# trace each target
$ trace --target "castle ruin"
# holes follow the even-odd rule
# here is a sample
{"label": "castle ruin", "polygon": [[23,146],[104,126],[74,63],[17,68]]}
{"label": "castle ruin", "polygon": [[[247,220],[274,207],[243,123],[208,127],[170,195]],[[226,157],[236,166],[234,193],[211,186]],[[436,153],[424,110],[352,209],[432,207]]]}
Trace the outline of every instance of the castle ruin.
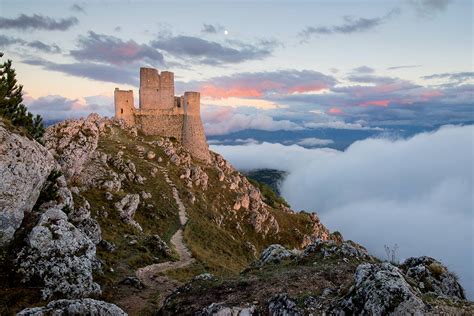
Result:
{"label": "castle ruin", "polygon": [[210,161],[210,156],[202,122],[200,115],[200,92],[185,92],[183,96],[174,96],[174,72],[162,71],[160,74],[157,69],[151,68],[140,68],[139,108],[135,108],[134,103],[133,90],[121,90],[116,88],[114,92],[115,108],[115,118],[121,119],[129,126],[135,126],[146,135],[153,135],[176,138],[183,146],[189,150],[193,157],[205,162]]}

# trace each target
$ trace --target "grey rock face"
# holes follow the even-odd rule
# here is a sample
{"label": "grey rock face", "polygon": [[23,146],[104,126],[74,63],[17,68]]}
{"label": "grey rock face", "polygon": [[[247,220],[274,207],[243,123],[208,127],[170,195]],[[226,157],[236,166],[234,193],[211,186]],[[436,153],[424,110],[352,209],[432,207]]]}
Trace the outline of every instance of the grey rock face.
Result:
{"label": "grey rock face", "polygon": [[273,244],[268,247],[262,251],[262,252],[259,259],[256,264],[257,266],[261,266],[272,263],[277,263],[281,261],[286,258],[288,258],[294,256],[294,253],[288,250],[284,247],[278,244]]}
{"label": "grey rock face", "polygon": [[61,316],[79,316],[83,315],[98,316],[126,316],[127,314],[117,306],[113,304],[88,298],[83,299],[71,300],[58,300],[50,302],[46,306],[26,309],[18,313],[17,316],[44,316],[48,315]]}
{"label": "grey rock face", "polygon": [[416,295],[415,291],[406,281],[398,268],[389,263],[373,264],[366,263],[358,266],[354,275],[355,285],[347,296],[340,301],[334,312],[338,314],[345,313],[367,315],[404,315],[408,314],[417,315],[422,315],[425,307],[424,303]]}
{"label": "grey rock face", "polygon": [[123,221],[135,227],[141,231],[142,229],[140,225],[133,219],[133,217],[138,207],[140,200],[139,194],[127,194],[122,200],[114,204],[114,205],[120,216]]}
{"label": "grey rock face", "polygon": [[43,138],[46,146],[52,154],[56,157],[63,171],[67,178],[72,178],[79,175],[87,161],[92,157],[97,147],[100,132],[105,129],[107,120],[101,118],[98,114],[92,113],[85,119],[63,121],[48,128]]}
{"label": "grey rock face", "polygon": [[268,305],[268,309],[269,315],[274,316],[298,316],[302,315],[302,314],[297,307],[295,302],[289,298],[287,294],[278,294],[270,299]]}
{"label": "grey rock face", "polygon": [[213,303],[201,311],[196,313],[196,315],[201,316],[248,316],[257,315],[256,309],[254,305],[247,307],[228,307],[217,303]]}
{"label": "grey rock face", "polygon": [[52,155],[42,146],[38,143],[23,136],[10,132],[0,124],[0,246],[6,245],[12,238],[15,232],[20,226],[26,212],[30,212],[37,200],[41,190],[48,176],[57,165]]}
{"label": "grey rock face", "polygon": [[96,249],[94,243],[78,229],[69,222],[66,214],[57,208],[50,208],[42,214],[37,224],[29,234],[26,240],[26,245],[20,252],[16,261],[19,271],[23,276],[22,282],[39,279],[43,284],[42,295],[44,300],[57,295],[68,298],[79,298],[100,293],[100,286],[93,282],[92,271],[98,264],[96,257]]}
{"label": "grey rock face", "polygon": [[369,259],[368,251],[363,247],[351,241],[344,241],[339,245],[332,241],[322,241],[321,239],[317,239],[306,247],[301,255],[303,258],[311,254],[320,252],[325,257],[332,255],[337,255],[346,258]]}
{"label": "grey rock face", "polygon": [[423,293],[432,293],[444,297],[448,297],[461,299],[465,299],[465,295],[462,287],[453,273],[449,272],[447,268],[438,261],[430,257],[422,256],[424,257],[408,258],[401,266],[401,268],[405,273],[407,277],[415,281],[419,290]]}

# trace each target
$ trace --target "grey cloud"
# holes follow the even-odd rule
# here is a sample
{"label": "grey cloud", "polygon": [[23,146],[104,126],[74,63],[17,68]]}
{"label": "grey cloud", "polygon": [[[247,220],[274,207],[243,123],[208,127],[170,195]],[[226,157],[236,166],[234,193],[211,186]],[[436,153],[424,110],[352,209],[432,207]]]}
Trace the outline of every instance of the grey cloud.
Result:
{"label": "grey cloud", "polygon": [[306,40],[314,35],[346,34],[359,33],[368,31],[374,29],[380,25],[384,23],[390,19],[394,16],[400,13],[400,9],[393,9],[385,15],[381,17],[370,18],[366,18],[360,17],[358,18],[350,16],[343,16],[344,23],[339,25],[327,26],[309,26],[302,30],[299,34],[299,36]]}
{"label": "grey cloud", "polygon": [[459,72],[455,73],[444,73],[434,74],[421,77],[424,79],[446,79],[451,80],[462,81],[470,79],[474,79],[474,72]]}
{"label": "grey cloud", "polygon": [[164,51],[173,56],[184,58],[198,59],[202,63],[213,65],[228,63],[238,63],[250,60],[258,60],[270,56],[277,45],[275,41],[262,41],[257,44],[247,44],[239,42],[233,42],[228,46],[217,42],[205,40],[197,37],[187,36],[163,37],[151,42],[152,46],[160,50]]}
{"label": "grey cloud", "polygon": [[224,26],[218,24],[216,25],[208,24],[204,23],[201,32],[204,33],[211,34],[215,34],[224,31]]}
{"label": "grey cloud", "polygon": [[45,52],[52,53],[60,53],[61,51],[60,47],[57,45],[53,44],[49,45],[37,40],[36,41],[30,42],[27,44],[28,46]]}
{"label": "grey cloud", "polygon": [[71,27],[75,25],[79,22],[77,18],[73,17],[66,18],[60,19],[56,19],[38,14],[35,14],[30,16],[22,14],[15,18],[10,18],[0,17],[0,29],[8,29],[31,30],[48,30],[55,31],[53,30],[63,31],[67,30]]}
{"label": "grey cloud", "polygon": [[136,69],[128,69],[124,67],[119,67],[111,65],[92,63],[79,63],[61,64],[48,61],[41,59],[28,59],[21,62],[31,65],[39,66],[48,70],[61,72],[70,75],[94,80],[101,81],[118,83],[134,85],[138,85],[138,77]]}
{"label": "grey cloud", "polygon": [[399,65],[401,66],[396,66],[388,67],[387,70],[394,70],[401,69],[414,68],[421,67],[421,65]]}
{"label": "grey cloud", "polygon": [[373,68],[366,66],[359,66],[361,67],[354,68],[353,71],[359,73],[374,73],[375,70]]}
{"label": "grey cloud", "polygon": [[84,13],[86,13],[84,8],[85,7],[78,4],[73,4],[70,8],[71,10],[77,12],[86,14]]}
{"label": "grey cloud", "polygon": [[7,47],[7,46],[16,45],[20,45],[30,47],[36,49],[36,50],[45,52],[50,53],[60,53],[61,51],[60,47],[55,44],[47,44],[37,40],[30,42],[17,38],[10,37],[2,35],[0,35],[0,46]]}
{"label": "grey cloud", "polygon": [[449,0],[410,0],[409,2],[411,6],[415,9],[418,15],[426,17],[431,17],[438,13],[445,11],[448,6],[453,1]]}
{"label": "grey cloud", "polygon": [[87,36],[81,36],[78,41],[78,49],[70,51],[70,55],[79,61],[95,61],[107,63],[115,65],[121,65],[143,60],[145,60],[162,65],[164,64],[163,55],[155,49],[145,44],[139,44],[132,40],[126,41],[126,42],[116,37],[97,33],[89,31]]}
{"label": "grey cloud", "polygon": [[113,101],[111,97],[106,100],[101,96],[101,102],[87,102],[91,100],[99,100],[95,97],[89,97],[85,98],[85,102],[81,102],[77,99],[70,99],[57,95],[50,95],[45,97],[41,97],[37,99],[25,98],[25,104],[32,113],[41,115],[45,121],[55,121],[73,118],[85,117],[86,116],[93,112],[99,113],[100,115],[107,116],[113,115]]}

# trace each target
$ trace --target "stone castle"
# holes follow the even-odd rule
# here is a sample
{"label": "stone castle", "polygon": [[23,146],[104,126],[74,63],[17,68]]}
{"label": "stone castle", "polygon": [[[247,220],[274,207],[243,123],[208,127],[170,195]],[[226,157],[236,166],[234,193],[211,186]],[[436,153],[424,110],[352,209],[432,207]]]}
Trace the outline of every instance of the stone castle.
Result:
{"label": "stone castle", "polygon": [[157,69],[151,68],[140,68],[139,108],[134,107],[134,98],[132,90],[121,90],[116,88],[114,93],[115,107],[115,118],[123,120],[129,126],[135,126],[146,135],[156,135],[175,138],[183,144],[183,146],[189,150],[193,157],[205,162],[210,161],[210,156],[202,122],[200,115],[200,92],[185,92],[183,96],[174,96],[174,72],[162,71],[160,74]]}

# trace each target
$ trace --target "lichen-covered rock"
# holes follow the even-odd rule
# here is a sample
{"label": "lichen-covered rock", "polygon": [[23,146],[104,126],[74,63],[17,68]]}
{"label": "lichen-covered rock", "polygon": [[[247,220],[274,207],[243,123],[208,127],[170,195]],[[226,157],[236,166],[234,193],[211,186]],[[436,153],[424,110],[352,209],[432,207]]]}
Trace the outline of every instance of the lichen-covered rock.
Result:
{"label": "lichen-covered rock", "polygon": [[156,252],[164,254],[167,256],[171,256],[172,255],[172,251],[171,250],[166,243],[166,242],[161,239],[159,235],[152,235],[147,238],[146,243],[149,248],[152,252]]}
{"label": "lichen-covered rock", "polygon": [[303,258],[308,256],[314,253],[322,253],[323,257],[327,257],[332,255],[336,255],[345,258],[353,258],[361,260],[368,259],[370,256],[365,248],[351,241],[344,241],[340,244],[338,244],[332,240],[328,241],[324,241],[320,239],[317,239],[306,247],[301,255]]}
{"label": "lichen-covered rock", "polygon": [[422,256],[424,257],[415,257],[409,258],[401,265],[401,269],[404,271],[406,276],[414,281],[418,289],[423,293],[432,293],[444,297],[448,297],[461,299],[465,299],[465,295],[462,287],[459,283],[455,275],[452,273],[443,265],[438,261],[430,257]]}
{"label": "lichen-covered rock", "polygon": [[195,313],[196,316],[248,316],[257,315],[256,309],[253,305],[246,307],[232,306],[234,307],[228,307],[218,303],[213,303],[202,310]]}
{"label": "lichen-covered rock", "polygon": [[30,212],[37,200],[43,186],[49,175],[57,165],[53,157],[45,148],[35,141],[9,131],[0,122],[0,246],[7,244],[13,237],[14,234],[21,224],[25,213]]}
{"label": "lichen-covered rock", "polygon": [[303,315],[299,309],[298,309],[296,304],[293,300],[289,298],[287,294],[277,294],[269,300],[268,307],[268,311],[269,315],[274,316],[298,316]]}
{"label": "lichen-covered rock", "polygon": [[42,295],[44,300],[55,296],[70,298],[79,298],[100,293],[100,286],[93,282],[92,271],[99,265],[96,256],[96,249],[94,243],[78,229],[69,222],[66,214],[57,208],[52,208],[45,211],[41,216],[37,224],[31,231],[27,237],[25,246],[18,255],[16,262],[23,277],[22,282],[36,281],[40,280],[42,284]]}
{"label": "lichen-covered rock", "polygon": [[127,314],[117,306],[113,304],[88,298],[83,299],[69,300],[59,300],[53,301],[42,307],[28,308],[18,313],[17,316],[44,316],[48,315],[61,316],[80,316],[84,315],[97,316],[126,316]]}
{"label": "lichen-covered rock", "polygon": [[425,307],[423,301],[417,296],[415,291],[407,282],[404,278],[402,272],[396,267],[389,263],[373,264],[365,263],[358,266],[355,273],[354,278],[355,283],[351,291],[341,300],[337,304],[333,312],[337,314],[345,313],[350,314],[375,315],[422,315]]}
{"label": "lichen-covered rock", "polygon": [[101,128],[105,129],[105,119],[101,119],[98,114],[92,113],[86,119],[70,120],[64,121],[47,128],[43,139],[45,143],[45,147],[56,157],[66,178],[73,178],[80,174],[85,164],[92,156],[96,150]]}
{"label": "lichen-covered rock", "polygon": [[295,254],[284,247],[278,244],[273,244],[263,250],[258,261],[256,263],[257,266],[262,266],[271,263],[277,263],[282,261],[283,259],[293,257]]}
{"label": "lichen-covered rock", "polygon": [[139,194],[127,194],[122,200],[118,202],[114,205],[120,216],[123,221],[135,227],[141,231],[142,229],[140,225],[133,219],[135,213],[138,207],[140,200]]}

